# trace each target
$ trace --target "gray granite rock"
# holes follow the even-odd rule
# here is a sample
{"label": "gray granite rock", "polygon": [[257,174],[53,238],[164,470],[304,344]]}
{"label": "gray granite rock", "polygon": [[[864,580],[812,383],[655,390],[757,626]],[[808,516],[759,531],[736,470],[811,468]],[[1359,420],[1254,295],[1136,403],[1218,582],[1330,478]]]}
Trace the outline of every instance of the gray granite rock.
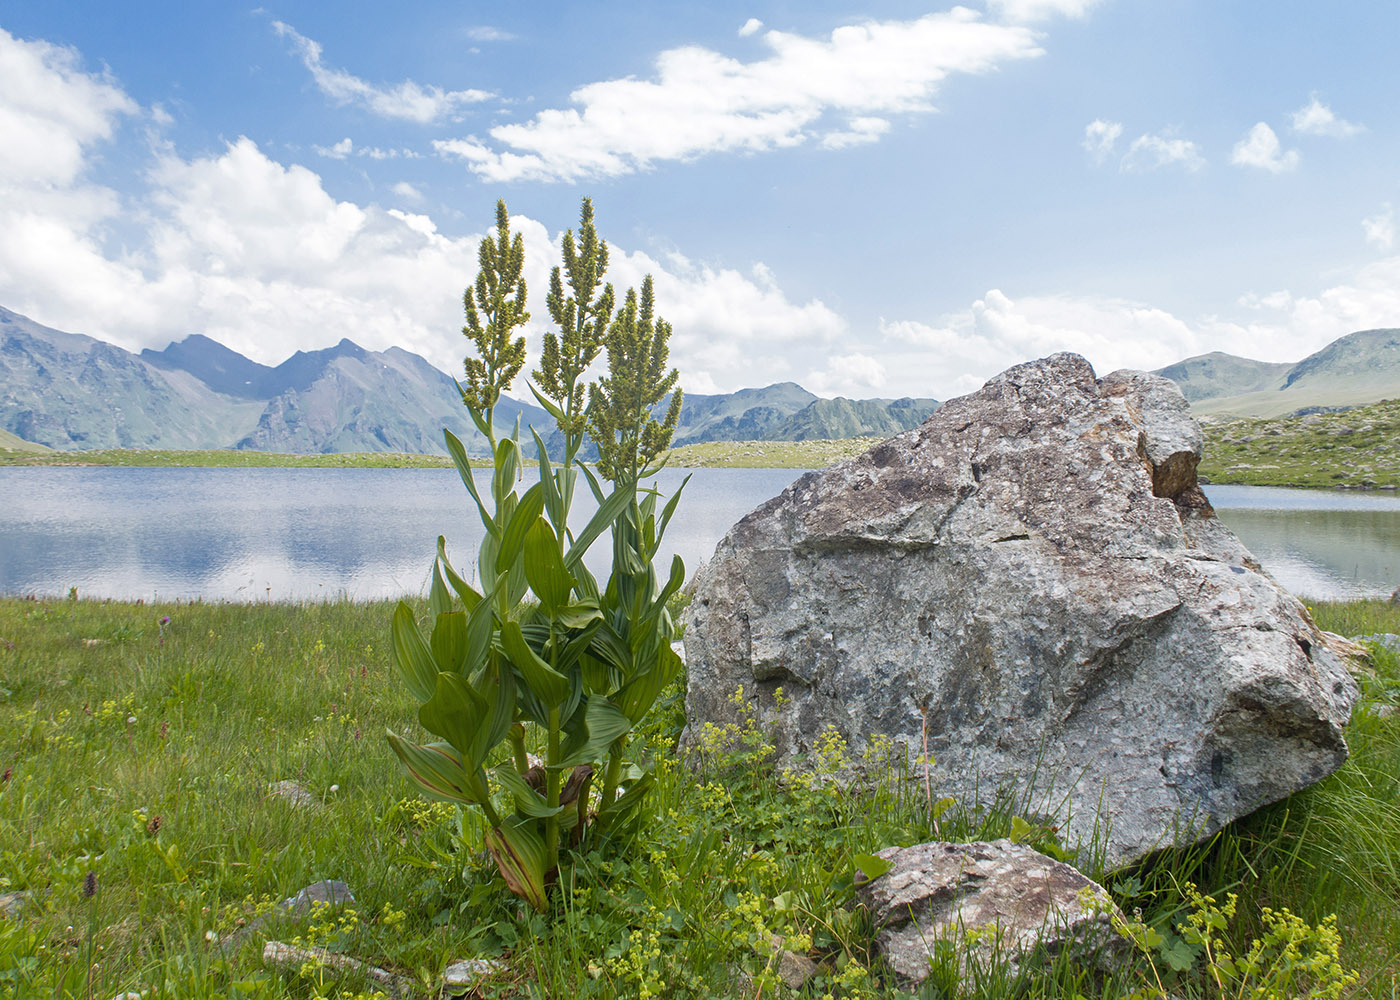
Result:
{"label": "gray granite rock", "polygon": [[1360,643],[1374,643],[1392,652],[1400,653],[1400,635],[1393,633],[1376,633],[1351,637],[1351,642]]}
{"label": "gray granite rock", "polygon": [[473,990],[492,976],[504,971],[507,967],[503,961],[492,959],[464,959],[452,963],[444,970],[442,978],[444,990],[448,995],[456,995]]}
{"label": "gray granite rock", "polygon": [[341,974],[357,974],[363,976],[398,997],[407,994],[412,985],[410,980],[356,959],[318,947],[302,947],[276,941],[266,941],[263,951],[263,960],[265,964],[286,968],[300,968],[309,963],[317,965]]}
{"label": "gray granite rock", "polygon": [[283,800],[296,809],[320,807],[320,803],[310,791],[296,781],[284,779],[276,782],[270,786],[268,797],[273,797]]}
{"label": "gray granite rock", "polygon": [[1058,826],[1070,845],[1096,840],[1110,864],[1126,863],[1166,845],[1189,843],[1334,771],[1348,753],[1342,733],[1357,692],[1352,676],[1298,601],[1276,583],[1218,518],[1195,482],[1202,437],[1175,385],[1142,372],[1116,372],[1098,380],[1083,357],[1061,354],[1004,371],[977,393],[947,402],[925,423],[835,467],[808,474],[734,525],[698,577],[686,631],[688,747],[707,721],[722,725],[741,718],[730,698],[740,685],[776,741],[778,766],[795,766],[830,726],[846,738],[856,758],[876,735],[888,736],[914,762],[927,726],[935,795],[968,800],[1004,789],[1022,796],[1034,816]]}
{"label": "gray granite rock", "polygon": [[232,932],[218,941],[215,948],[226,954],[233,952],[245,941],[256,936],[264,936],[272,929],[284,923],[298,919],[309,914],[316,904],[323,903],[335,907],[354,905],[355,898],[349,886],[343,881],[327,879],[310,884],[279,903],[271,912]]}
{"label": "gray granite rock", "polygon": [[1104,889],[1069,865],[1052,860],[1024,845],[1002,840],[964,844],[936,842],[879,851],[877,856],[891,862],[891,871],[870,881],[858,875],[857,893],[877,930],[877,945],[904,984],[918,984],[926,978],[938,942],[951,944],[959,960],[958,976],[967,976],[971,961],[986,969],[994,964],[1015,976],[1028,953],[1041,946],[1047,958],[1068,953],[1069,960],[1109,972],[1122,962],[1129,948],[1112,927],[1113,919],[1122,915]]}
{"label": "gray granite rock", "polygon": [[28,891],[13,891],[0,893],[0,918],[16,919],[32,900],[32,893]]}

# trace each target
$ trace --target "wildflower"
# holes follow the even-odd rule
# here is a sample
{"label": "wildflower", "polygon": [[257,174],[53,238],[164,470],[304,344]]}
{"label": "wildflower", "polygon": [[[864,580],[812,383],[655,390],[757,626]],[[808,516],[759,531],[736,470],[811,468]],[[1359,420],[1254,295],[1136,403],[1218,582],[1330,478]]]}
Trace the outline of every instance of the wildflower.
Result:
{"label": "wildflower", "polygon": [[82,897],[86,899],[91,899],[96,895],[98,888],[98,883],[96,875],[94,871],[89,869],[84,878],[82,886]]}
{"label": "wildflower", "polygon": [[147,833],[153,836],[157,834],[162,827],[163,823],[163,819],[161,815],[157,815],[152,817],[146,825],[146,829]]}

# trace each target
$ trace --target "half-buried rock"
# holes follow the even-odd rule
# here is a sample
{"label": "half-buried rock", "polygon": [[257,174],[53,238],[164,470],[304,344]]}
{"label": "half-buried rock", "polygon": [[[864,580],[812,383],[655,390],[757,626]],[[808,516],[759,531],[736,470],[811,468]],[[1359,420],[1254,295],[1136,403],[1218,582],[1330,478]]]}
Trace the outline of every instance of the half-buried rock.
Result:
{"label": "half-buried rock", "polygon": [[1202,437],[1174,383],[1142,372],[1116,372],[1098,380],[1083,357],[1060,354],[1008,370],[971,395],[947,402],[925,423],[833,468],[806,475],[731,528],[697,582],[687,634],[689,743],[704,724],[740,721],[731,697],[740,685],[776,741],[780,765],[794,767],[830,727],[846,738],[856,758],[878,733],[892,737],[913,762],[927,730],[935,794],[985,802],[998,791],[1017,794],[1071,844],[1096,843],[1113,866],[1162,847],[1191,842],[1334,771],[1347,756],[1343,730],[1356,695],[1355,683],[1298,601],[1276,584],[1216,517],[1195,479]]}

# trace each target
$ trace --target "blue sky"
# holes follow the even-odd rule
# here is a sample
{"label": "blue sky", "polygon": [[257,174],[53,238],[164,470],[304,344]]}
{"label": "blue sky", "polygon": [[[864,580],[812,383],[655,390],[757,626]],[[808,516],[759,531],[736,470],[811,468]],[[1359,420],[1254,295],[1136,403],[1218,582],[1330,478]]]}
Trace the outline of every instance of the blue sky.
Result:
{"label": "blue sky", "polygon": [[1385,0],[1333,4],[1202,0],[990,0],[966,7],[906,3],[506,4],[115,4],[0,1],[0,304],[58,328],[99,336],[134,350],[203,332],[267,364],[348,337],[373,350],[402,345],[455,372],[462,353],[460,299],[497,197],[504,197],[526,235],[537,344],[548,271],[585,195],[593,198],[620,289],[655,273],[661,314],[674,323],[673,358],[689,391],[727,391],[791,378],[822,394],[951,397],[1019,361],[1066,349],[1084,353],[1097,368],[1156,367],[1215,349],[1267,360],[1297,360],[1349,331],[1400,324],[1400,60],[1400,4]]}

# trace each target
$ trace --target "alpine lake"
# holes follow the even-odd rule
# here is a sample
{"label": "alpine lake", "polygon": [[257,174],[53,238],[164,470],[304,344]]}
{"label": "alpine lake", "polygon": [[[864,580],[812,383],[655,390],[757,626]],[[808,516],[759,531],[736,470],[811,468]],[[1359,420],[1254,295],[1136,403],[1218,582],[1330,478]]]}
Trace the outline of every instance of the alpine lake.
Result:
{"label": "alpine lake", "polygon": [[[74,592],[86,598],[230,601],[370,600],[425,592],[437,536],[443,535],[452,564],[469,577],[484,529],[454,469],[420,469],[0,467],[0,594],[61,596]],[[1218,514],[1277,580],[1302,598],[1338,600],[1389,595],[1400,583],[1400,497],[1393,491],[1334,491],[1235,486],[1204,487]],[[803,474],[791,469],[667,469],[656,480],[656,488],[668,497],[691,475],[664,542],[663,559],[680,554],[691,576],[734,522]],[[605,537],[593,546],[588,562],[595,572],[605,572],[611,554]],[[583,483],[572,523],[582,525],[594,505]],[[477,472],[479,487],[488,489],[489,475]]]}

